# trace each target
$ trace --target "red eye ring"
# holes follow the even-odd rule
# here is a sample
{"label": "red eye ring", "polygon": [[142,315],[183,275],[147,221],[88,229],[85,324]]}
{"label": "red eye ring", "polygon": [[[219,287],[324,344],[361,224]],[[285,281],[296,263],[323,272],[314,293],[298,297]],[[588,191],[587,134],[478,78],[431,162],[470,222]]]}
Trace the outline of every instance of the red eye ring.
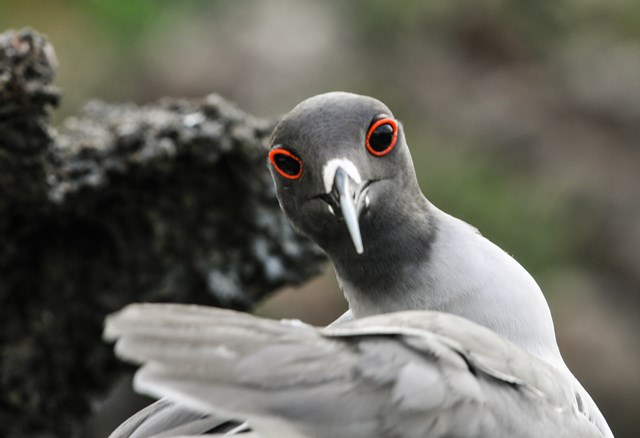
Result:
{"label": "red eye ring", "polygon": [[[386,155],[391,152],[395,145],[397,141],[398,130],[397,127],[397,122],[392,118],[383,118],[374,122],[369,129],[366,138],[365,145],[368,151],[372,154],[376,156],[381,157]],[[377,128],[386,124],[391,126],[393,130],[393,136],[388,146],[384,149],[380,151],[375,150],[371,145],[370,142],[371,137]]]}
{"label": "red eye ring", "polygon": [[[285,149],[281,148],[274,148],[269,153],[269,159],[271,163],[277,172],[283,177],[287,179],[295,180],[300,178],[302,174],[302,161],[292,153]],[[288,173],[283,170],[280,165],[276,162],[276,155],[282,155],[294,160],[297,162],[298,168],[297,172],[293,173]]]}

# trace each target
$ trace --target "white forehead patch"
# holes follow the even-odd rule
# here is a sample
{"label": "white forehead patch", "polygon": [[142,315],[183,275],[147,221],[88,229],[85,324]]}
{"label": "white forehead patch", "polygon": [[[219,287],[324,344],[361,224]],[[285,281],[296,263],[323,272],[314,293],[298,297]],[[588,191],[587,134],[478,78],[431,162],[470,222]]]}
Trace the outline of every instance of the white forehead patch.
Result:
{"label": "white forehead patch", "polygon": [[330,159],[323,167],[323,180],[326,193],[331,192],[336,172],[340,166],[355,183],[360,184],[362,181],[356,166],[351,160],[344,158]]}

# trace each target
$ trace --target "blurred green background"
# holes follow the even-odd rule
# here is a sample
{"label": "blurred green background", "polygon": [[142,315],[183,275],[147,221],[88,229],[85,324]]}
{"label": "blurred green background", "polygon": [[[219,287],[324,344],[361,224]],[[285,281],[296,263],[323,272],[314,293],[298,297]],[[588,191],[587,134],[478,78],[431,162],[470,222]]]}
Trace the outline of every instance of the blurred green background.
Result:
{"label": "blurred green background", "polygon": [[[640,302],[640,2],[636,0],[492,0],[432,2],[366,0],[317,2],[289,0],[202,1],[122,0],[3,0],[0,4],[0,30],[30,26],[50,37],[60,62],[56,84],[64,90],[63,105],[53,118],[59,124],[90,98],[145,103],[164,96],[199,97],[214,91],[236,102],[242,109],[263,117],[278,117],[306,97],[334,89],[371,95],[385,101],[404,124],[423,191],[439,207],[471,223],[514,256],[536,277],[550,302],[562,351],[569,365],[600,406],[617,436],[640,436],[640,323],[637,318]],[[285,290],[258,308],[259,313],[276,317],[295,317],[321,325],[337,317],[346,307],[329,268],[326,274],[300,290]],[[88,428],[87,436],[98,434],[98,419]]]}

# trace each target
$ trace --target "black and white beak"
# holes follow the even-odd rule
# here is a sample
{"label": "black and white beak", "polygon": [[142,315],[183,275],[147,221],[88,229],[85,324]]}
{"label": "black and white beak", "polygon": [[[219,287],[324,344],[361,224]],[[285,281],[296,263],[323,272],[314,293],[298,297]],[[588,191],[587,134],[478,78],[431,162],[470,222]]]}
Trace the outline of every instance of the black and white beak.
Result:
{"label": "black and white beak", "polygon": [[344,220],[357,253],[362,254],[364,250],[359,222],[359,218],[361,214],[369,204],[368,192],[369,182],[363,181],[355,165],[349,159],[336,159],[330,161],[324,166],[323,175],[326,194],[321,197],[329,204],[330,211],[335,215]]}

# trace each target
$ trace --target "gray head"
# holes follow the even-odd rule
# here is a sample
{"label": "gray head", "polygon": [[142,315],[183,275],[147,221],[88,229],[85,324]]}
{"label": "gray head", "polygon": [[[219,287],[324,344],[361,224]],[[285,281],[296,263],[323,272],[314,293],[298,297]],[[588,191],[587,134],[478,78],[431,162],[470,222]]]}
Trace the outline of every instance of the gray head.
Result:
{"label": "gray head", "polygon": [[343,92],[333,92],[306,99],[287,114],[274,130],[270,144],[270,167],[281,207],[296,228],[308,235],[326,251],[332,259],[364,257],[367,252],[386,244],[390,237],[388,231],[406,225],[406,220],[427,204],[419,189],[409,151],[401,125],[386,106],[376,99]]}

